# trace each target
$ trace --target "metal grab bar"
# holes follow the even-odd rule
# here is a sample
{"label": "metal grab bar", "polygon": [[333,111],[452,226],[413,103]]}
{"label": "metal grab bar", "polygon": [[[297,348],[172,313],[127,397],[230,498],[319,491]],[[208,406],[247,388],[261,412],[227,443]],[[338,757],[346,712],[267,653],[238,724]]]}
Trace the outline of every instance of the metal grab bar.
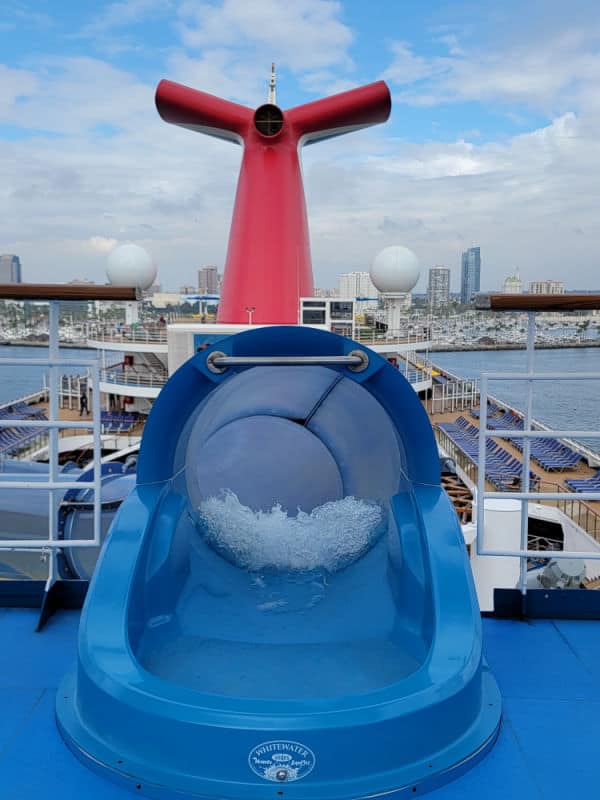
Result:
{"label": "metal grab bar", "polygon": [[208,369],[214,373],[223,373],[229,366],[297,366],[303,365],[346,366],[353,371],[360,372],[367,368],[369,364],[369,356],[363,351],[355,350],[344,356],[228,356],[220,351],[213,351],[207,356],[206,363]]}

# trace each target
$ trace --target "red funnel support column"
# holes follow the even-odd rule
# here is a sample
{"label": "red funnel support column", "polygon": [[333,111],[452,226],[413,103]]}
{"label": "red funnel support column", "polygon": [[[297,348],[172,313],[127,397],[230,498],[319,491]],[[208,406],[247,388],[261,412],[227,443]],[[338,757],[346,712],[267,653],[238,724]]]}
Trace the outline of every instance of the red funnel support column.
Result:
{"label": "red funnel support column", "polygon": [[388,118],[391,106],[389,90],[383,81],[283,111],[271,103],[254,110],[181,85],[162,80],[157,87],[156,104],[160,115],[165,121],[245,145],[237,190],[217,321],[228,323],[248,323],[251,308],[253,323],[298,323],[299,297],[313,295],[313,284],[306,210],[299,156],[301,146],[382,122]]}

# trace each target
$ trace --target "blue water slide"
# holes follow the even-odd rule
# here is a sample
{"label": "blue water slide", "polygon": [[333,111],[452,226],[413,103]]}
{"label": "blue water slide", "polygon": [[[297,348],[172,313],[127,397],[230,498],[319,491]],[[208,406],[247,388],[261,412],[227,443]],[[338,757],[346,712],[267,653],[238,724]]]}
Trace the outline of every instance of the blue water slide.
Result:
{"label": "blue water slide", "polygon": [[[440,465],[431,426],[419,399],[407,381],[385,360],[346,338],[308,328],[270,327],[237,334],[197,354],[171,377],[153,407],[142,439],[136,486],[118,512],[95,573],[82,615],[76,668],[57,691],[57,723],[68,746],[88,767],[151,797],[200,797],[236,800],[295,799],[343,800],[425,790],[456,777],[489,751],[499,730],[501,706],[498,688],[482,656],[481,621],[468,560],[457,517],[440,484]],[[360,366],[329,361],[358,351],[363,356]]]}

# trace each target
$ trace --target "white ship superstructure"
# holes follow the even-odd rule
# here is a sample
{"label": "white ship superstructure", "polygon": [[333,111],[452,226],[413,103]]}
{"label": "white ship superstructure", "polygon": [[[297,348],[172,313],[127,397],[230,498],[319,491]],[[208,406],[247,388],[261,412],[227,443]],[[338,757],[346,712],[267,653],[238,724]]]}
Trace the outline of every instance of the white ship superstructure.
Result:
{"label": "white ship superstructure", "polygon": [[100,389],[104,396],[103,408],[107,410],[116,409],[143,414],[147,414],[167,379],[169,373],[167,327],[161,323],[143,325],[139,323],[130,325],[97,325],[88,332],[88,345],[100,351],[102,363],[100,377]]}

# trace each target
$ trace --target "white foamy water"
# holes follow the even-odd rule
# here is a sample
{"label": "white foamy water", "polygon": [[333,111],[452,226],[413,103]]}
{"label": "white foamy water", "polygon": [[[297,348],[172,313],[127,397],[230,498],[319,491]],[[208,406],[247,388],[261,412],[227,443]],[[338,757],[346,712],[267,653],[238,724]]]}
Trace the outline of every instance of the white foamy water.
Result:
{"label": "white foamy water", "polygon": [[270,569],[301,571],[322,570],[333,572],[349,564],[369,549],[383,531],[384,517],[383,510],[378,504],[355,498],[351,496],[319,506],[309,513],[301,511],[295,516],[289,516],[277,503],[269,512],[255,511],[241,503],[235,493],[226,490],[221,496],[208,498],[200,504],[198,523],[203,529],[207,541],[236,564],[252,572]]}

